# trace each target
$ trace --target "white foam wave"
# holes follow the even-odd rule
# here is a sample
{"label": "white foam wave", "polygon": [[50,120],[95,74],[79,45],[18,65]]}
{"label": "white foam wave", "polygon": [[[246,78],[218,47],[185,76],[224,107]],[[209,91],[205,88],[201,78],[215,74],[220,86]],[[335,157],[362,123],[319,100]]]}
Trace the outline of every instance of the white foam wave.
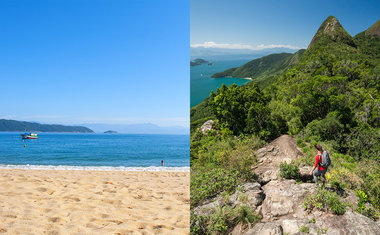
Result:
{"label": "white foam wave", "polygon": [[55,166],[51,165],[6,165],[0,164],[0,169],[19,169],[42,170],[78,170],[101,171],[158,171],[181,172],[188,172],[190,171],[190,167],[159,167],[155,166],[143,167],[127,167],[121,166],[117,167],[105,166],[73,166],[59,165]]}

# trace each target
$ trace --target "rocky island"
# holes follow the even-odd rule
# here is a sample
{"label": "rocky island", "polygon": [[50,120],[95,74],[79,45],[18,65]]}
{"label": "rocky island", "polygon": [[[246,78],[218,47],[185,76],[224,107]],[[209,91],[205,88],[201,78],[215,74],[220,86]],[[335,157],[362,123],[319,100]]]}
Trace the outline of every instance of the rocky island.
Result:
{"label": "rocky island", "polygon": [[200,58],[196,59],[192,61],[190,61],[190,66],[195,66],[207,63],[208,65],[212,65],[212,63],[203,59],[198,59]]}
{"label": "rocky island", "polygon": [[116,134],[119,132],[115,131],[109,130],[104,132],[106,134]]}

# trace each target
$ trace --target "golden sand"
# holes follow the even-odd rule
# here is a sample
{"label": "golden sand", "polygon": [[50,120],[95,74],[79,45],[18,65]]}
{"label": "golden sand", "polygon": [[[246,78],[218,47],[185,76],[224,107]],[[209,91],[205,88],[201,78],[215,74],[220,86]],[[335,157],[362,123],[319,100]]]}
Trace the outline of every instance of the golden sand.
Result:
{"label": "golden sand", "polygon": [[189,172],[144,172],[110,171],[22,170],[0,170],[0,233],[11,234],[189,234],[190,200]]}

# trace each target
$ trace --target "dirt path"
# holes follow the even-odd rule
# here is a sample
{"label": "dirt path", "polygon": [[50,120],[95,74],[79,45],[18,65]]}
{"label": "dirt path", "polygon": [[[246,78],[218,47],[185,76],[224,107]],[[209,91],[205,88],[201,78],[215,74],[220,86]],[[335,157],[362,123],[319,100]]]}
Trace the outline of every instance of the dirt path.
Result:
{"label": "dirt path", "polygon": [[277,179],[279,171],[279,167],[281,162],[285,162],[289,163],[293,160],[300,158],[303,154],[300,148],[297,147],[295,139],[288,135],[282,135],[264,147],[256,151],[258,158],[259,164],[254,168],[254,172],[264,181],[268,181]]}

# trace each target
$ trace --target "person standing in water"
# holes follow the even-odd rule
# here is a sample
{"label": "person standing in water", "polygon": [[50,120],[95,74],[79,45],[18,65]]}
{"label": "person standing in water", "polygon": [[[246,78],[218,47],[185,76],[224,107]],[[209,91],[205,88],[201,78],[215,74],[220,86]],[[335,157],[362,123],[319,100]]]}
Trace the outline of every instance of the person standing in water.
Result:
{"label": "person standing in water", "polygon": [[164,160],[162,160],[161,163],[162,166],[164,166]]}

